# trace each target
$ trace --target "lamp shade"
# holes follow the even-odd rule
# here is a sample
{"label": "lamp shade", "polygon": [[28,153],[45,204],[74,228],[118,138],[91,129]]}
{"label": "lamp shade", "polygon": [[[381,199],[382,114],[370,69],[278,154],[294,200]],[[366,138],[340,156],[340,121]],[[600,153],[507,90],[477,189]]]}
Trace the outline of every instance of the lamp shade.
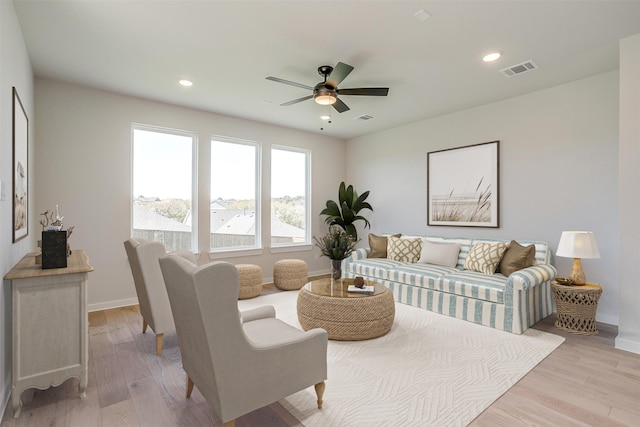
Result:
{"label": "lamp shade", "polygon": [[584,231],[563,231],[557,249],[556,255],[561,257],[578,258],[588,259],[601,258],[594,234],[592,232]]}

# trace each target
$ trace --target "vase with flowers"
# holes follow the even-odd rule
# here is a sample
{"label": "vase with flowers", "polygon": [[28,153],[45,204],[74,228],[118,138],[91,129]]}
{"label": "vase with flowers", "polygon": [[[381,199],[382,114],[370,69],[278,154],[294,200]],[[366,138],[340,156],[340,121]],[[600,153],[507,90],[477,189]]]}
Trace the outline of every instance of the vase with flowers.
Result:
{"label": "vase with flowers", "polygon": [[329,228],[329,231],[321,238],[314,237],[315,245],[320,249],[323,256],[327,256],[332,262],[332,278],[335,280],[339,280],[342,276],[342,270],[341,268],[342,260],[348,257],[353,251],[357,242],[352,235],[348,234],[345,230],[339,227],[334,226]]}

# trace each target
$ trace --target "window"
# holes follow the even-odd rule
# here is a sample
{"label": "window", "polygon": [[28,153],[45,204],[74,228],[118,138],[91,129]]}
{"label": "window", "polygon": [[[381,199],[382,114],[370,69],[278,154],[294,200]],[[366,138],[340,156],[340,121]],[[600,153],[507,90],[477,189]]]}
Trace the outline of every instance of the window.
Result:
{"label": "window", "polygon": [[133,203],[132,236],[163,242],[167,251],[182,250],[193,250],[196,246],[193,215],[195,208],[192,203],[195,185],[193,180],[194,148],[197,137],[191,133],[134,125],[132,129],[133,147]]}
{"label": "window", "polygon": [[260,155],[259,145],[255,142],[243,141],[227,138],[213,137],[211,141],[210,245],[211,251],[218,251],[228,249],[258,248],[260,244],[260,202]]}
{"label": "window", "polygon": [[298,244],[310,244],[309,194],[310,182],[310,151],[284,147],[279,147],[271,149],[271,247]]}

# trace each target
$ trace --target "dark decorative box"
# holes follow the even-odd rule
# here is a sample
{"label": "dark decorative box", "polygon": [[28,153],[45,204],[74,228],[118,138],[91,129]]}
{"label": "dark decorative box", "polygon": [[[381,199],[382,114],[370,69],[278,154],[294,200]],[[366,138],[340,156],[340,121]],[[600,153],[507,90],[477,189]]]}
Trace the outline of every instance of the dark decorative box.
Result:
{"label": "dark decorative box", "polygon": [[42,231],[42,269],[61,268],[67,268],[67,231]]}

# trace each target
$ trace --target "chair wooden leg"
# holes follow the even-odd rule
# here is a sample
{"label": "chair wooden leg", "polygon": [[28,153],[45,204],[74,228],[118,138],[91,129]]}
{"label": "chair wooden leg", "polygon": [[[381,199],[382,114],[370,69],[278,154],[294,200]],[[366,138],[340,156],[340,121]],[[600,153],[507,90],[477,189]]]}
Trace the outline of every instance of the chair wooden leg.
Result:
{"label": "chair wooden leg", "polygon": [[323,396],[326,386],[324,381],[322,382],[314,385],[317,396],[317,401],[318,409],[322,409],[323,401]]}
{"label": "chair wooden leg", "polygon": [[223,423],[223,427],[235,427],[235,420],[233,420]]}
{"label": "chair wooden leg", "polygon": [[156,352],[157,356],[160,356],[162,349],[163,338],[163,334],[162,333],[156,335]]}
{"label": "chair wooden leg", "polygon": [[190,398],[191,395],[193,390],[194,384],[192,380],[191,380],[189,376],[187,376],[187,383],[186,398]]}
{"label": "chair wooden leg", "polygon": [[143,334],[146,333],[147,328],[148,324],[146,321],[146,320],[143,319],[142,324],[142,332]]}

